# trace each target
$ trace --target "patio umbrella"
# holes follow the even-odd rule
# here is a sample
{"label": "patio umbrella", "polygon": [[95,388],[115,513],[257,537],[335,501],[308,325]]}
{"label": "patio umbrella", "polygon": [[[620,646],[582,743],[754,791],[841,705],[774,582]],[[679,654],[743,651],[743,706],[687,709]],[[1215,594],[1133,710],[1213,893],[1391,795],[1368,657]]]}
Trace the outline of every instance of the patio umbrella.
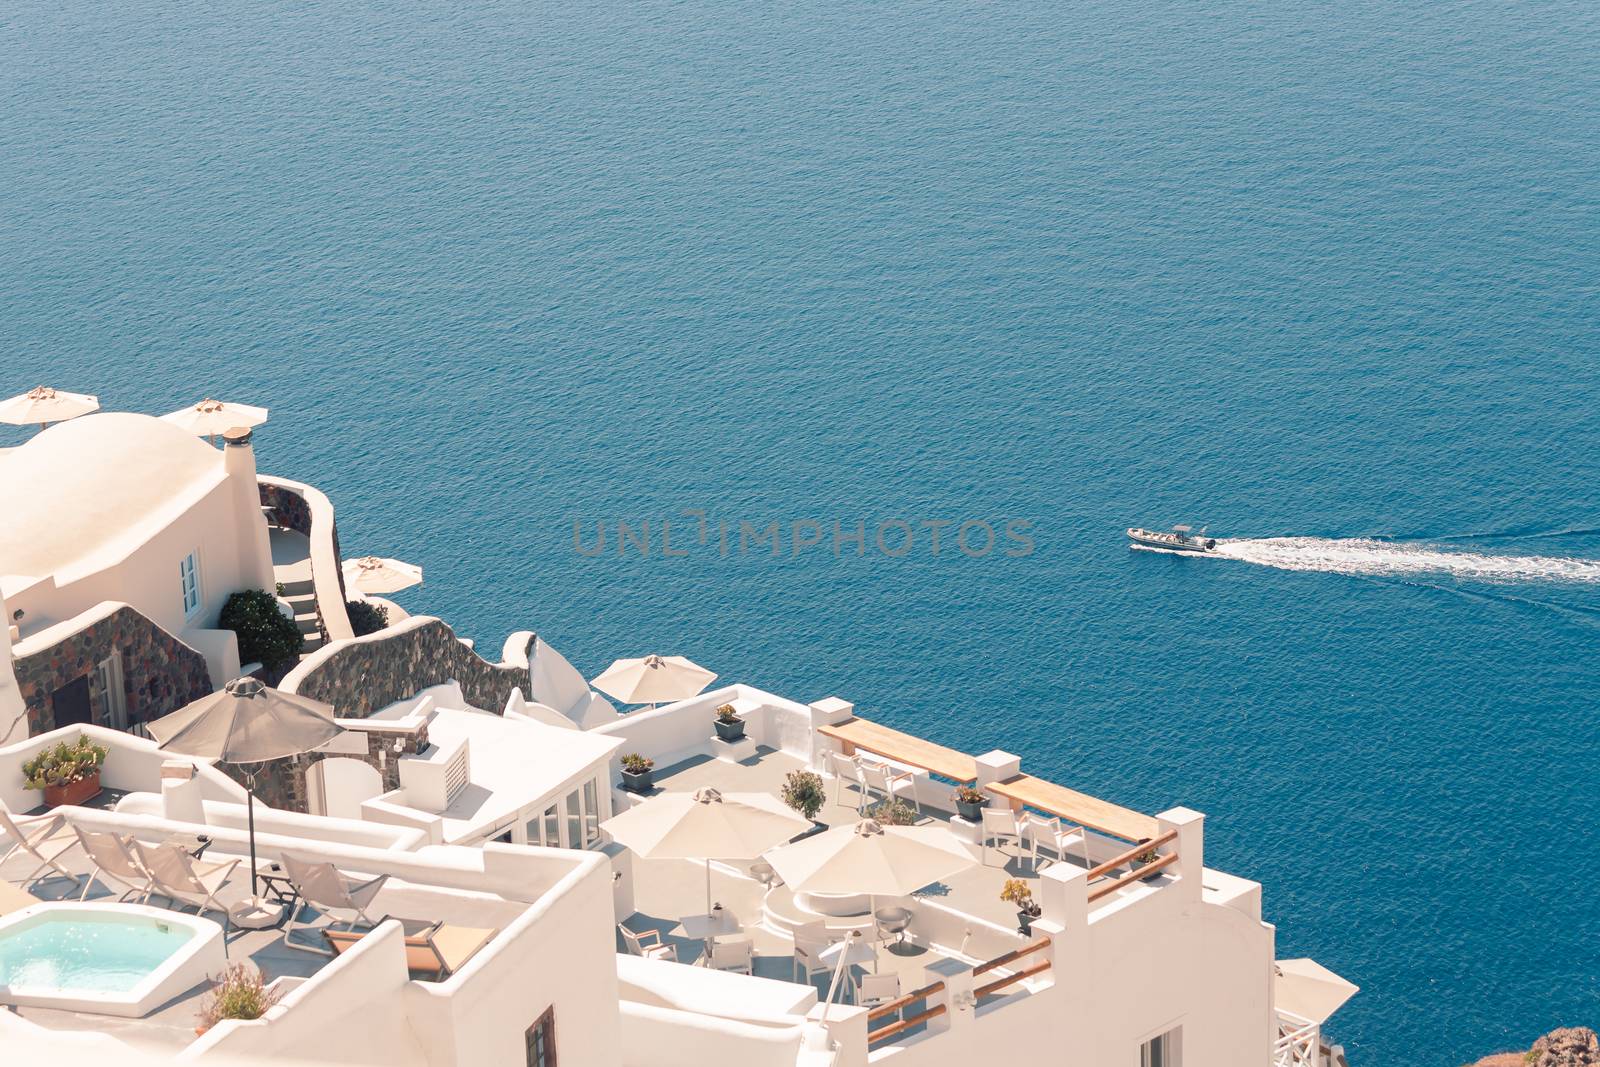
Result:
{"label": "patio umbrella", "polygon": [[236,427],[249,428],[268,422],[268,408],[222,401],[206,398],[194,405],[160,416],[165,421],[172,422],[192,434],[214,438]]}
{"label": "patio umbrella", "polygon": [[0,403],[0,422],[16,425],[41,424],[64,421],[98,410],[100,405],[96,396],[62,391],[46,386],[40,386]]}
{"label": "patio umbrella", "polygon": [[687,699],[699,693],[718,676],[681,656],[650,655],[641,658],[617,660],[591,683],[594,687],[624,703],[633,704],[653,704]]}
{"label": "patio umbrella", "polygon": [[768,794],[724,794],[713,788],[703,788],[694,793],[665,793],[652,798],[600,824],[613,838],[643,858],[701,859],[705,862],[707,912],[711,912],[710,865],[711,858],[753,858],[809,828],[811,822]]}
{"label": "patio umbrella", "polygon": [[383,594],[396,592],[423,583],[423,573],[421,567],[395,559],[365,556],[356,559],[343,561],[342,568],[346,583],[355,585],[361,592],[369,594]]}
{"label": "patio umbrella", "polygon": [[230,680],[221,690],[199,699],[170,714],[146,725],[161,750],[243,766],[246,775],[251,871],[252,901],[256,900],[256,856],[253,812],[255,777],[261,763],[306,752],[318,748],[344,731],[333,722],[333,706],[321,702],[270,688],[254,678],[247,677]]}
{"label": "patio umbrella", "polygon": [[1360,991],[1357,986],[1309,958],[1276,961],[1274,969],[1274,1003],[1277,1010],[1286,1011],[1321,1025],[1352,996]]}
{"label": "patio umbrella", "polygon": [[767,852],[764,857],[793,891],[838,895],[853,894],[900,897],[979,864],[968,845],[942,826],[884,826],[869,818],[856,824],[840,826]]}

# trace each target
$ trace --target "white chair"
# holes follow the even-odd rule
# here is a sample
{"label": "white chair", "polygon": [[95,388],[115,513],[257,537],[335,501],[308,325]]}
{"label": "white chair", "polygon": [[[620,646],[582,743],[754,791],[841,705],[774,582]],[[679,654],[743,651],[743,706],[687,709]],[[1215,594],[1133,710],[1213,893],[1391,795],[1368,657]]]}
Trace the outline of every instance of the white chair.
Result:
{"label": "white chair", "polygon": [[1020,850],[1021,832],[1016,813],[1006,808],[987,808],[982,809],[981,834],[982,838],[981,845],[983,862],[987,864],[987,853],[991,841],[995,841],[997,850],[1009,839]]}
{"label": "white chair", "polygon": [[800,981],[802,968],[804,972],[804,981],[810,983],[817,974],[830,975],[833,969],[821,959],[821,953],[830,946],[829,932],[824,922],[816,921],[798,926],[794,930],[794,970],[796,981]]}
{"label": "white chair", "polygon": [[[881,1004],[889,1003],[899,998],[901,994],[899,974],[889,973],[887,974],[868,974],[861,977],[858,983],[858,994],[857,1003],[858,1007],[874,1008]],[[902,1013],[897,1011],[896,1018]]]}
{"label": "white chair", "polygon": [[176,905],[196,906],[197,914],[203,914],[208,908],[223,913],[225,932],[229,925],[227,908],[215,896],[241,861],[236,859],[205,863],[197,863],[181,845],[167,844],[151,847],[133,839],[131,846],[135,859],[151,878],[151,895],[163,896]]}
{"label": "white chair", "polygon": [[324,911],[352,911],[354,916],[347,921],[347,929],[353,930],[359,922],[373,927],[377,923],[365,912],[388,879],[388,874],[362,881],[349,878],[342,874],[330,863],[308,862],[285,852],[279,859],[296,895],[292,909],[283,926],[284,944],[290,947],[321,954],[321,949],[292,942],[291,935],[296,929],[309,928],[311,923],[297,923],[299,912],[303,904],[310,904]]}
{"label": "white chair", "polygon": [[1079,827],[1064,828],[1060,818],[1026,813],[1023,818],[1022,833],[1029,845],[1035,868],[1039,866],[1039,850],[1042,845],[1053,850],[1056,856],[1050,861],[1063,860],[1067,859],[1067,849],[1072,846],[1080,846],[1087,866],[1093,866],[1089,861],[1086,833]]}
{"label": "white chair", "polygon": [[80,843],[62,815],[14,816],[0,803],[0,831],[14,843],[0,858],[0,867],[19,854],[32,858],[38,864],[28,876],[18,882],[19,888],[25,889],[49,871],[75,881],[78,875],[59,862],[61,856]]}
{"label": "white chair", "polygon": [[888,765],[874,762],[862,761],[860,765],[862,786],[869,798],[874,788],[883,795],[886,801],[892,801],[899,792],[909,793],[917,813],[921,813],[919,797],[914,773],[907,771],[898,771]]}
{"label": "white chair", "polygon": [[637,933],[618,923],[618,928],[627,944],[629,952],[633,955],[649,959],[678,961],[676,945],[662,942],[660,930],[650,929]]}
{"label": "white chair", "polygon": [[739,938],[720,941],[715,943],[708,958],[708,967],[721,971],[737,971],[748,975],[753,974],[753,945],[749,939]]}
{"label": "white chair", "polygon": [[75,833],[94,867],[85,881],[80,901],[85,899],[97,879],[109,891],[115,888],[108,879],[114,880],[127,888],[117,899],[121,902],[137,892],[140,903],[146,902],[152,891],[153,885],[151,877],[138,863],[127,839],[116,834],[89,831],[79,827]]}
{"label": "white chair", "polygon": [[835,777],[836,785],[835,803],[842,807],[842,792],[847,782],[853,785],[858,794],[857,812],[865,806],[866,794],[862,776],[861,762],[858,756],[833,751],[830,755],[830,766]]}

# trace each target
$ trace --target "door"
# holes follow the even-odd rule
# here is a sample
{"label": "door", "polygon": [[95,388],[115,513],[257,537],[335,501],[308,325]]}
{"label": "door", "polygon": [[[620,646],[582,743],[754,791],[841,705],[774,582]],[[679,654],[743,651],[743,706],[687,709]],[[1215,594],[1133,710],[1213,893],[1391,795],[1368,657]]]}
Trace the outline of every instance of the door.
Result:
{"label": "door", "polygon": [[85,674],[54,691],[51,698],[51,702],[54,728],[68,725],[92,723],[92,716],[90,698],[89,676]]}
{"label": "door", "polygon": [[359,760],[337,757],[320,759],[310,770],[312,780],[308,804],[313,813],[332,817],[358,820],[362,818],[361,803],[382,793],[382,776],[376,769]]}
{"label": "door", "polygon": [[101,696],[102,724],[115,729],[123,730],[127,728],[126,699],[120,652],[115,651],[97,666],[97,687]]}

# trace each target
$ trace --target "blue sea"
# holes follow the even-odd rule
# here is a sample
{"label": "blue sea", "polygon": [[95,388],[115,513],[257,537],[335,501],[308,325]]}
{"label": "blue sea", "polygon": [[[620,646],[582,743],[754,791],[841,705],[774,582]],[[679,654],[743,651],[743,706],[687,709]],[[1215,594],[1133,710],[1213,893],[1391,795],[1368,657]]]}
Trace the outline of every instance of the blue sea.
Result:
{"label": "blue sea", "polygon": [[[1363,987],[1329,1027],[1359,1064],[1459,1064],[1565,1024],[1600,1023],[1600,776],[1600,418],[1600,22],[1589,0],[1415,3],[752,4],[697,0],[619,4],[9,0],[0,19],[0,394],[43,383],[100,394],[107,407],[160,413],[209,395],[272,407],[258,443],[262,469],[315,482],[334,498],[346,552],[393,554],[423,565],[427,584],[402,598],[494,650],[510,629],[534,628],[591,675],[618,656],[672,652],[800,700],[842,695],[866,714],[968,750],[1012,749],[1032,772],[1152,813],[1180,803],[1207,813],[1207,860],[1262,882],[1281,957],[1310,955]],[[1188,521],[1227,539],[1220,559],[1129,551],[1122,528]]]}

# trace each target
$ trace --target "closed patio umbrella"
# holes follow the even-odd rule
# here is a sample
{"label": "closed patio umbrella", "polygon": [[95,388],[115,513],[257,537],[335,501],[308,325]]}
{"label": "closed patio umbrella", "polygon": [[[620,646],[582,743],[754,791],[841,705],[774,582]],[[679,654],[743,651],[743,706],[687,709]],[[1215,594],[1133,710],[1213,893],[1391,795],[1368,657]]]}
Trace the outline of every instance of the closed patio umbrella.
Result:
{"label": "closed patio umbrella", "polygon": [[1360,988],[1308,957],[1276,961],[1274,969],[1274,1005],[1277,1010],[1288,1012],[1321,1025],[1352,996],[1358,992]]}
{"label": "closed patio umbrella", "polygon": [[332,705],[270,688],[252,677],[233,679],[221,689],[147,725],[161,750],[243,766],[246,778],[251,869],[252,903],[258,912],[266,912],[256,893],[256,855],[253,811],[255,779],[260,763],[308,752],[323,745],[344,731],[334,723]]}
{"label": "closed patio umbrella", "polygon": [[196,435],[214,437],[225,433],[234,427],[249,428],[268,422],[268,408],[215,400],[207,398],[195,404],[161,416],[164,421],[169,421]]}
{"label": "closed patio umbrella", "polygon": [[707,910],[711,911],[710,860],[714,858],[752,859],[810,827],[811,822],[768,794],[725,794],[708,787],[692,793],[665,793],[649,799],[600,824],[616,840],[643,858],[699,859],[705,861]]}
{"label": "closed patio umbrella", "polygon": [[423,573],[420,567],[395,559],[365,556],[343,562],[342,569],[346,583],[354,585],[363,593],[380,595],[399,591],[423,583]]}
{"label": "closed patio umbrella", "polygon": [[718,675],[681,656],[649,655],[641,658],[617,660],[590,683],[597,689],[626,704],[656,704],[686,699],[701,693]]}
{"label": "closed patio umbrella", "polygon": [[96,396],[63,391],[47,386],[38,386],[25,393],[0,402],[0,422],[16,425],[45,424],[64,421],[98,410],[100,405]]}

